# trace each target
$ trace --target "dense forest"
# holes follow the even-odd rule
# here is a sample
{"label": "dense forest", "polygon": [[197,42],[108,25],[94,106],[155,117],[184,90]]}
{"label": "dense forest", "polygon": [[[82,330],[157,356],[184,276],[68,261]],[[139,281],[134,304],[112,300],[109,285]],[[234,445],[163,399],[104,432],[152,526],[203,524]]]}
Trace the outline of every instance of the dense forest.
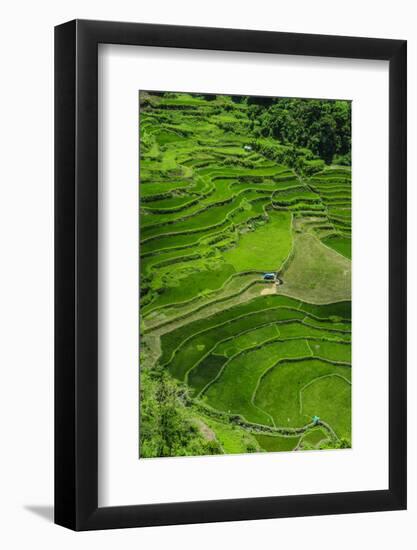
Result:
{"label": "dense forest", "polygon": [[249,105],[248,114],[251,121],[251,129],[256,137],[273,137],[283,144],[288,144],[308,149],[328,164],[351,165],[351,111],[349,103],[345,101],[336,101],[309,99],[301,101],[297,99],[283,98],[268,99],[266,105],[259,101],[263,98],[246,98]]}

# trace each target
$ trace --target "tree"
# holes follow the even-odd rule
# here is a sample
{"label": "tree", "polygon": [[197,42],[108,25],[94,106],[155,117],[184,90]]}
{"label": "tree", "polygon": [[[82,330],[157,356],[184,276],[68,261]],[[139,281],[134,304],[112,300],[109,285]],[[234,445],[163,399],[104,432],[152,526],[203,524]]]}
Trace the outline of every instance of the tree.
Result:
{"label": "tree", "polygon": [[141,373],[140,388],[140,457],[160,457],[193,455],[222,454],[222,448],[216,440],[206,440],[202,435],[195,420],[193,419],[192,412],[187,409],[186,404],[188,400],[188,388],[172,379],[169,374],[162,370],[149,371],[144,368]]}
{"label": "tree", "polygon": [[290,145],[300,148],[306,148],[329,164],[337,155],[338,161],[344,164],[350,164],[351,136],[351,110],[349,101],[320,100],[281,98],[254,98],[248,100],[248,116],[250,120],[250,127],[256,137],[273,138],[285,145]]}

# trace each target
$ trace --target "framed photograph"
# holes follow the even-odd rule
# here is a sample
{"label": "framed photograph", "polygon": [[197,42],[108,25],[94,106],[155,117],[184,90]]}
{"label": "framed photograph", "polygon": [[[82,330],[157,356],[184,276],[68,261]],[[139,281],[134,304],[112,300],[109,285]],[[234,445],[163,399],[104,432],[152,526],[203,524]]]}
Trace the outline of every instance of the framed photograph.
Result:
{"label": "framed photograph", "polygon": [[76,530],[84,530],[393,510],[406,508],[406,41],[395,40],[77,20],[55,28],[56,337],[55,342],[55,523]]}

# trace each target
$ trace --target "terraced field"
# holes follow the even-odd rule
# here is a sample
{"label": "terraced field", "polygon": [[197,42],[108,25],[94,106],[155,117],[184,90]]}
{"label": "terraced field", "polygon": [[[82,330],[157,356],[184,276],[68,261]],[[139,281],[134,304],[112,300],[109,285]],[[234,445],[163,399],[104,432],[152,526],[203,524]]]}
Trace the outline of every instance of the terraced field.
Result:
{"label": "terraced field", "polygon": [[[301,147],[289,156],[289,147],[270,137],[257,140],[248,113],[248,103],[225,96],[199,96],[192,94],[140,92],[140,299],[141,343],[141,413],[140,456],[235,453],[349,447],[351,439],[351,167],[326,164]],[[174,392],[171,410],[178,409],[192,439],[203,441],[202,446],[190,444],[185,451],[173,442],[152,445],[153,438],[168,439],[162,432],[168,420],[161,411]],[[268,140],[279,153],[280,163],[261,152]],[[147,397],[147,383],[152,384],[156,402],[154,420]],[[174,390],[166,390],[166,379]]]}

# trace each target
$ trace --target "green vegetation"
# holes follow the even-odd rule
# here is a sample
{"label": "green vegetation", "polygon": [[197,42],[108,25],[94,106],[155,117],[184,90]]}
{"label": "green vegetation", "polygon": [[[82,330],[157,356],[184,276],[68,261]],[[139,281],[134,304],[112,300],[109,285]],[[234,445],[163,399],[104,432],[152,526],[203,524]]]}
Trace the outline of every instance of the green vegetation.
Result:
{"label": "green vegetation", "polygon": [[350,165],[351,137],[351,116],[350,103],[346,101],[328,101],[310,99],[304,100],[285,98],[256,98],[249,98],[249,115],[254,134],[265,137],[275,137],[280,143],[306,148],[330,164],[333,159],[339,164],[345,164]]}
{"label": "green vegetation", "polygon": [[184,406],[185,390],[169,377],[163,373],[151,374],[145,369],[141,373],[140,409],[141,433],[140,454],[142,458],[211,454],[220,454],[222,450],[218,442],[212,439],[206,440],[200,432],[200,427],[194,418]]}
{"label": "green vegetation", "polygon": [[328,435],[325,431],[320,428],[316,428],[309,431],[302,437],[300,443],[302,448],[306,449],[313,448],[317,448],[318,445],[327,441],[328,441]]}
{"label": "green vegetation", "polygon": [[[334,362],[327,362],[311,357],[300,360],[286,361],[278,364],[267,372],[260,382],[253,402],[261,409],[269,412],[277,426],[300,427],[307,425],[313,415],[318,415],[322,421],[332,425],[328,418],[327,414],[320,415],[316,408],[320,405],[320,391],[315,392],[311,397],[310,386],[305,387],[318,378],[331,375],[338,375],[342,378],[348,379],[350,375],[350,367],[341,366]],[[335,411],[335,416],[339,416],[338,403],[334,404],[331,394],[327,396],[330,401],[329,408]],[[349,415],[346,423],[350,423]]]}
{"label": "green vegetation", "polygon": [[[225,365],[219,377],[206,389],[204,394],[210,406],[216,409],[225,411],[231,414],[239,414],[250,422],[269,425],[274,424],[267,410],[256,406],[253,402],[253,398],[260,377],[269,369],[277,363],[277,358],[298,357],[308,356],[309,351],[305,340],[290,340],[285,342],[273,341],[265,343],[259,347],[245,351],[231,358]],[[236,392],[236,386],[240,388]]]}
{"label": "green vegetation", "polygon": [[348,448],[351,440],[351,224],[350,103],[345,101],[310,100],[153,92],[140,92],[140,316],[141,340],[140,387],[140,457],[174,456]]}
{"label": "green vegetation", "polygon": [[350,438],[350,419],[351,397],[351,383],[342,375],[338,375],[334,374],[315,380],[306,387],[301,390],[302,398],[302,413],[308,415],[317,414],[324,421],[331,425],[339,438]]}
{"label": "green vegetation", "polygon": [[315,236],[306,233],[296,235],[293,251],[293,259],[283,274],[284,284],[281,289],[283,293],[297,297],[308,302],[317,303],[342,301],[350,298],[351,266],[349,260],[327,247]]}
{"label": "green vegetation", "polygon": [[287,437],[277,436],[259,435],[255,435],[257,440],[262,449],[266,451],[276,452],[281,451],[291,451],[295,449],[301,437]]}
{"label": "green vegetation", "polygon": [[[231,264],[237,272],[255,270],[259,270],[259,258],[268,258],[269,265],[263,260],[263,269],[268,270],[275,270],[282,265],[284,261],[288,256],[292,247],[291,214],[288,212],[271,212],[269,223],[263,225],[252,231],[243,234],[240,238],[237,246],[225,252],[224,257],[226,262]],[[280,237],[271,241],[271,233],[279,235]]]}
{"label": "green vegetation", "polygon": [[351,259],[351,239],[343,237],[327,237],[329,238],[323,239],[323,243],[328,246],[332,248],[347,258]]}
{"label": "green vegetation", "polygon": [[261,447],[256,439],[259,439],[243,429],[236,426],[215,421],[207,417],[204,417],[206,423],[213,431],[217,440],[221,446],[224,453],[228,454],[232,454],[236,453],[240,454],[260,451]]}

